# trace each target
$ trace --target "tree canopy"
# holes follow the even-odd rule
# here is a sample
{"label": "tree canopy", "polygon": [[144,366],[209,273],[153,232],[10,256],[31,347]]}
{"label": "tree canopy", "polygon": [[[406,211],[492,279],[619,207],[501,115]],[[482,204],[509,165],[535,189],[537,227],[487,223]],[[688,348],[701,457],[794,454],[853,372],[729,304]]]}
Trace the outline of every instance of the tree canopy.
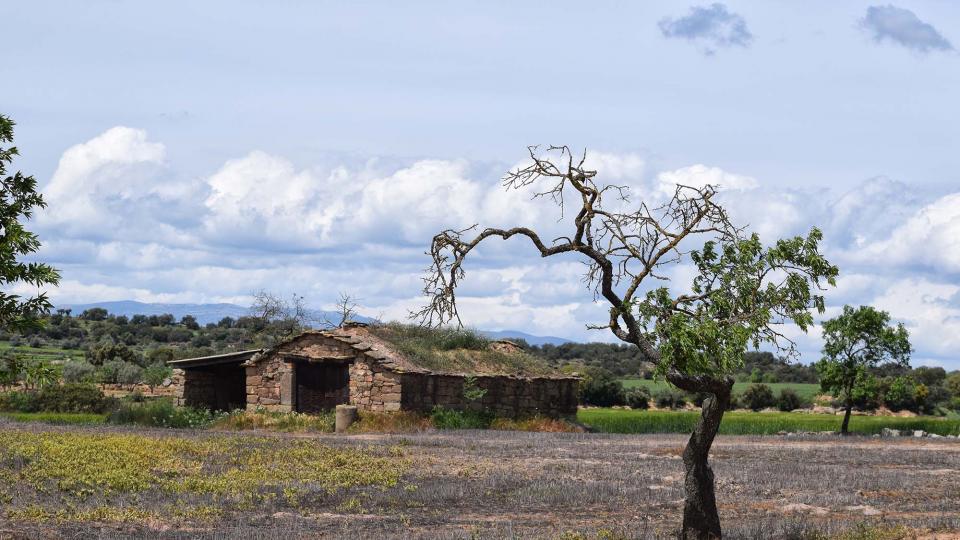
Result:
{"label": "tree canopy", "polygon": [[852,307],[847,304],[840,315],[823,322],[823,357],[816,366],[821,378],[821,387],[843,401],[847,410],[840,431],[847,434],[850,415],[854,401],[867,397],[876,390],[877,383],[870,369],[883,364],[893,364],[908,368],[911,349],[906,328],[900,322],[896,326],[890,325],[890,315],[886,312],[867,306]]}
{"label": "tree canopy", "polygon": [[[38,290],[44,285],[54,285],[58,283],[59,273],[47,264],[36,262],[25,262],[21,258],[38,251],[41,245],[37,235],[27,230],[23,223],[31,218],[35,209],[47,206],[41,194],[37,192],[37,183],[33,176],[25,176],[19,171],[9,174],[7,168],[19,153],[15,146],[3,146],[13,141],[14,122],[7,116],[0,114],[0,193],[0,288],[0,327],[11,330],[21,330],[39,324],[40,316],[49,311],[52,306],[45,293]],[[38,291],[36,295],[26,297],[10,292],[10,288],[19,283],[37,287]]]}

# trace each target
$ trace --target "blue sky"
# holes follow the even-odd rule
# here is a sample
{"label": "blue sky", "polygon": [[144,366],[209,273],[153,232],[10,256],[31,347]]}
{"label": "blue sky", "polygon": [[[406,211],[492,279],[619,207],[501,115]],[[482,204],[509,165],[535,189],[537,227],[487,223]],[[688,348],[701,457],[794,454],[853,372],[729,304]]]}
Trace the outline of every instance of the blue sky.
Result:
{"label": "blue sky", "polygon": [[[500,191],[498,176],[522,159],[527,144],[563,144],[590,149],[602,178],[631,185],[637,197],[652,197],[673,181],[720,181],[735,217],[769,239],[823,227],[829,255],[842,267],[841,284],[827,296],[832,313],[845,303],[870,303],[887,310],[910,327],[916,347],[915,362],[960,368],[960,111],[960,7],[951,2],[508,3],[246,2],[34,2],[4,6],[5,56],[0,108],[17,121],[18,168],[36,175],[51,204],[34,225],[46,243],[41,257],[61,267],[64,279],[54,298],[62,303],[125,299],[149,301],[246,301],[254,288],[304,294],[314,306],[328,305],[341,290],[360,296],[367,312],[397,318],[416,305],[429,237],[443,227],[521,222],[550,229],[556,226],[552,209]],[[470,324],[589,339],[609,339],[583,327],[603,315],[580,284],[576,260],[541,261],[513,242],[484,250],[469,270],[462,313]],[[806,362],[817,358],[817,332],[800,339]]]}

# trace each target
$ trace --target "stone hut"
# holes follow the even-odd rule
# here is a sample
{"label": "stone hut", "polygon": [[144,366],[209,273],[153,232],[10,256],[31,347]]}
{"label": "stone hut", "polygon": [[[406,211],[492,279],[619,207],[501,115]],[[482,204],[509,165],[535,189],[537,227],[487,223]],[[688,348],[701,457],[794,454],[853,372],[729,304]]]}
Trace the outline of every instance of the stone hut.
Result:
{"label": "stone hut", "polygon": [[367,411],[428,411],[438,405],[455,409],[481,408],[509,417],[539,414],[554,417],[576,414],[579,378],[557,372],[513,343],[503,341],[483,342],[481,347],[435,350],[411,348],[408,332],[431,332],[402,325],[386,325],[374,327],[356,324],[332,331],[306,331],[267,349],[258,349],[169,362],[174,369],[175,394],[178,404],[225,410],[238,409],[314,413],[348,403]]}

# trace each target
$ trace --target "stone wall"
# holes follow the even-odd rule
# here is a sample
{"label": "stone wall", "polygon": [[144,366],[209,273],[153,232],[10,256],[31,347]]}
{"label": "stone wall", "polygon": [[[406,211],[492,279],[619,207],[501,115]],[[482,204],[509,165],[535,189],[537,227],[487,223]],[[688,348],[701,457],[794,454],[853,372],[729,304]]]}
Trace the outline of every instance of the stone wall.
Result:
{"label": "stone wall", "polygon": [[293,390],[293,368],[292,363],[283,361],[279,356],[273,355],[250,366],[246,367],[246,378],[247,410],[262,409],[279,412],[291,412],[293,408],[292,400]]}
{"label": "stone wall", "polygon": [[479,375],[474,378],[477,387],[487,391],[481,399],[473,401],[468,400],[463,396],[465,376],[410,373],[402,375],[402,409],[428,411],[437,405],[457,409],[490,410],[499,416],[514,417],[538,414],[551,417],[575,416],[578,403],[577,395],[579,380],[571,378],[531,378],[508,376],[489,376]]}
{"label": "stone wall", "polygon": [[402,374],[383,369],[365,355],[360,355],[350,368],[350,403],[362,410],[377,411],[397,411],[401,410],[402,384]]}
{"label": "stone wall", "polygon": [[296,384],[295,375],[295,362],[284,357],[281,353],[307,358],[338,357],[349,356],[358,354],[349,345],[323,335],[310,333],[302,336],[282,345],[259,358],[255,358],[246,369],[247,399],[247,410],[255,410],[259,408],[271,411],[290,412],[296,410],[295,393]]}

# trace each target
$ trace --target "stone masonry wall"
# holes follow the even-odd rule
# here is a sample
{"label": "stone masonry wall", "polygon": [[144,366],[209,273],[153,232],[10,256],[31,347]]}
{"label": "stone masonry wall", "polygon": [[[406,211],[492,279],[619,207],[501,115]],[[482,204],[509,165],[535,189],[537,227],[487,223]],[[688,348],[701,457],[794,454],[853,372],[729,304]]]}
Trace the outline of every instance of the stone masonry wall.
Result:
{"label": "stone masonry wall", "polygon": [[[294,396],[296,387],[294,362],[285,360],[279,353],[288,353],[304,357],[319,358],[326,356],[340,356],[357,355],[356,351],[347,344],[319,334],[307,334],[282,346],[246,368],[247,410],[265,409],[270,411],[289,412],[296,410],[296,402]],[[352,386],[353,376],[351,367],[351,403],[353,394]]]}
{"label": "stone masonry wall", "polygon": [[402,382],[401,374],[386,370],[369,361],[365,355],[360,355],[350,368],[350,403],[362,410],[377,411],[399,411],[401,407],[401,386]]}
{"label": "stone masonry wall", "polygon": [[263,409],[278,412],[290,412],[294,409],[292,405],[293,383],[293,367],[291,363],[283,361],[279,356],[273,355],[253,365],[246,367],[246,378],[247,410]]}
{"label": "stone masonry wall", "polygon": [[483,409],[492,411],[499,416],[512,417],[533,415],[537,414],[552,417],[570,416],[576,414],[578,401],[577,394],[579,380],[571,378],[530,378],[507,376],[487,376],[479,375],[475,377],[476,385],[487,392],[480,400],[470,401],[463,397],[465,376],[411,373],[402,375],[402,409],[428,411],[437,405],[457,409]]}

